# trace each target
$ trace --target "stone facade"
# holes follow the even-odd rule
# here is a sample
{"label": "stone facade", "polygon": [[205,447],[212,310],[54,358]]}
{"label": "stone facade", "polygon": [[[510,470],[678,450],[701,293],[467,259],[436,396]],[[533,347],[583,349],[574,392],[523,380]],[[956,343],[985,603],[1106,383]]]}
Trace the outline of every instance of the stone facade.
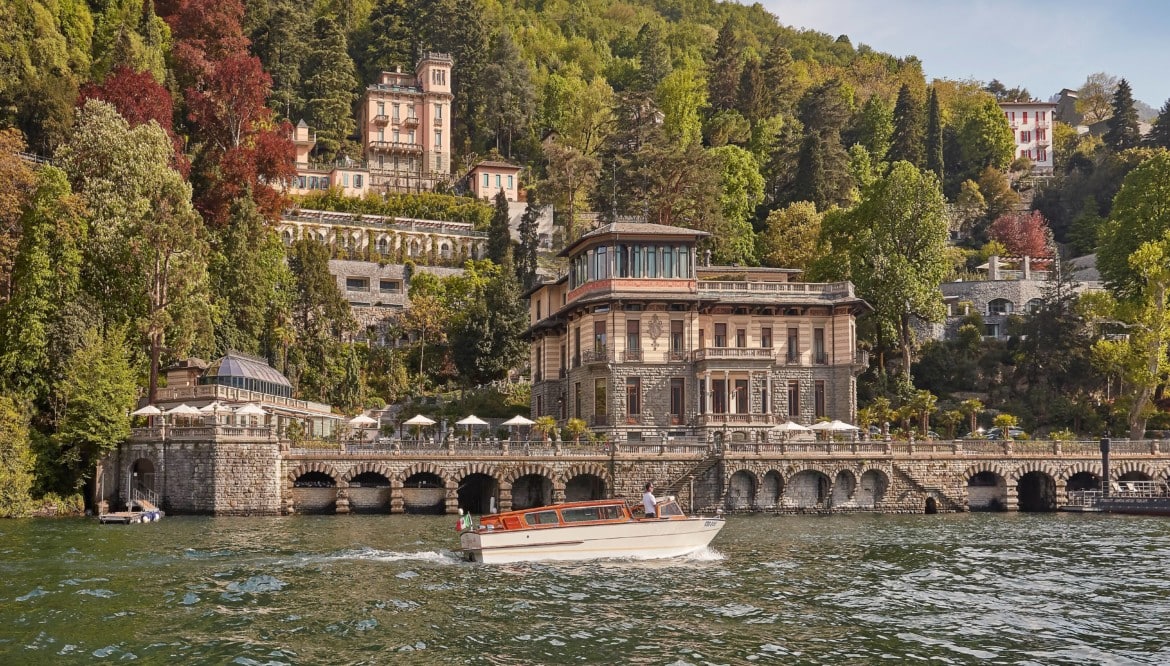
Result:
{"label": "stone facade", "polygon": [[637,223],[614,223],[588,233],[561,253],[570,260],[570,275],[531,289],[529,341],[533,381],[532,416],[584,420],[594,431],[618,440],[637,441],[646,436],[713,436],[730,441],[751,441],[769,436],[775,424],[789,420],[807,424],[822,418],[852,421],[856,411],[855,375],[867,365],[856,349],[856,316],[868,309],[849,283],[812,284],[792,281],[798,270],[697,266],[696,242],[705,234],[675,227]]}
{"label": "stone facade", "polygon": [[[684,507],[700,511],[799,513],[964,511],[971,510],[1055,510],[1068,504],[1068,490],[1093,488],[1100,484],[1101,464],[1097,442],[1017,442],[961,441],[918,444],[886,442],[809,442],[735,443],[720,447],[694,441],[660,440],[629,444],[580,445],[524,442],[483,442],[411,449],[395,444],[359,450],[295,450],[266,437],[190,436],[177,432],[165,440],[138,435],[101,463],[96,498],[115,506],[126,501],[130,486],[154,493],[168,512],[225,515],[271,515],[279,513],[403,513],[418,492],[438,500],[426,510],[453,514],[460,508],[476,513],[616,495],[637,502],[645,481],[655,481],[659,495],[676,495]],[[1110,480],[1170,480],[1170,456],[1156,440],[1113,442]]]}

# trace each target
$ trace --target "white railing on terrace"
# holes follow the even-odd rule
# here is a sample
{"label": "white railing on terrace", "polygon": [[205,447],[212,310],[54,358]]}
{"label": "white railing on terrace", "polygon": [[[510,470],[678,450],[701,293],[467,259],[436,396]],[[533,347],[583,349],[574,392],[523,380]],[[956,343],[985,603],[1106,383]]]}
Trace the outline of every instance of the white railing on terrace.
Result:
{"label": "white railing on terrace", "polygon": [[474,231],[472,223],[453,221],[431,220],[417,218],[395,217],[369,214],[347,213],[309,209],[284,210],[281,217],[283,221],[288,221],[341,226],[362,226],[382,228],[390,230],[424,233],[440,233],[473,237],[486,238],[488,233]]}
{"label": "white railing on terrace", "polygon": [[698,285],[698,291],[725,292],[766,292],[787,294],[831,296],[846,296],[850,297],[854,295],[852,282],[816,283],[794,282],[715,281],[699,280]]}
{"label": "white railing on terrace", "polygon": [[771,348],[727,347],[708,347],[693,351],[693,360],[698,361],[709,359],[770,359],[775,357],[776,350]]}
{"label": "white railing on terrace", "polygon": [[253,402],[308,412],[315,416],[329,416],[331,409],[329,405],[226,386],[209,384],[187,387],[161,388],[157,389],[155,402],[164,402],[209,399],[227,400],[245,402]]}
{"label": "white railing on terrace", "polygon": [[267,439],[273,435],[272,426],[213,425],[203,426],[159,426],[136,428],[131,428],[131,440],[142,441],[156,441],[166,439],[170,440],[201,441],[228,438]]}

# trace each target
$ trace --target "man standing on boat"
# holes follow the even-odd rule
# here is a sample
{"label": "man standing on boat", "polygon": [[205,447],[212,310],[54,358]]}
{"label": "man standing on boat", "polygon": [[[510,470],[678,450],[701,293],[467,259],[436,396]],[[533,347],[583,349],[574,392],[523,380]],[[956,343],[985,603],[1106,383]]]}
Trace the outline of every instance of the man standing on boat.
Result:
{"label": "man standing on boat", "polygon": [[646,482],[645,491],[643,497],[644,513],[646,518],[652,518],[656,517],[656,507],[657,501],[653,493],[654,485],[652,482]]}

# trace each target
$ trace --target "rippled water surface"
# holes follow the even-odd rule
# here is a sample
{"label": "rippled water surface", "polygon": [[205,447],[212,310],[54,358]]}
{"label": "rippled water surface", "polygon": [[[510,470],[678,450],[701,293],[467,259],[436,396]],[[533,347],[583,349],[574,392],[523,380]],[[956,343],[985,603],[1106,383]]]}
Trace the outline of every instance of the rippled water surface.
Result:
{"label": "rippled water surface", "polygon": [[252,519],[170,518],[152,525],[102,526],[88,520],[0,521],[0,665],[110,662],[240,664],[474,663],[479,664],[629,663],[633,664],[866,663],[920,660],[938,663],[1170,663],[1170,572],[1170,520],[1113,516],[975,514],[936,516],[733,517],[707,553],[681,560],[509,565],[468,564],[457,559],[453,517],[308,517]]}

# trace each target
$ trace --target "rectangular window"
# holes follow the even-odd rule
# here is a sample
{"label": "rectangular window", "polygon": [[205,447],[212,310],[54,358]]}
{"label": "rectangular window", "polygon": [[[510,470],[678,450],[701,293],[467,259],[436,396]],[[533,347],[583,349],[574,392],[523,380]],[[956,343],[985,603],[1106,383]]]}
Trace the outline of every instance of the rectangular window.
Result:
{"label": "rectangular window", "polygon": [[435,148],[442,148],[442,132],[436,129],[435,134]]}
{"label": "rectangular window", "polygon": [[705,330],[700,328],[698,335],[698,349],[705,349]]}
{"label": "rectangular window", "polygon": [[825,383],[822,379],[814,382],[814,391],[815,417],[827,417],[825,387]]}
{"label": "rectangular window", "polygon": [[1022,122],[1025,124],[1029,123],[1028,122],[1029,112],[1025,111],[1023,112],[1022,113]]}
{"label": "rectangular window", "polygon": [[641,414],[641,379],[638,377],[630,377],[626,379],[627,416],[635,417]]}
{"label": "rectangular window", "polygon": [[[401,143],[401,134],[399,129],[394,129],[392,134],[392,138],[394,143]],[[380,135],[380,140],[382,138]]]}
{"label": "rectangular window", "polygon": [[582,408],[582,396],[581,383],[577,381],[574,385],[574,417],[579,418],[583,417]]}
{"label": "rectangular window", "polygon": [[772,348],[773,345],[772,340],[772,327],[763,327],[761,330],[761,348]]}
{"label": "rectangular window", "polygon": [[353,181],[354,187],[359,189],[363,187],[363,176],[360,174],[355,174]]}
{"label": "rectangular window", "polygon": [[712,413],[719,414],[727,413],[727,405],[728,391],[727,382],[721,379],[711,380],[712,388]]}
{"label": "rectangular window", "polygon": [[1046,140],[1046,129],[1042,128],[1036,130],[1036,138],[1038,141],[1042,141]]}
{"label": "rectangular window", "polygon": [[513,177],[514,176],[510,175],[507,178],[507,188],[509,189],[513,189],[514,187],[513,181]]}
{"label": "rectangular window", "polygon": [[545,414],[544,413],[543,396],[537,396],[536,409],[537,416],[541,416]]}
{"label": "rectangular window", "polygon": [[1021,143],[1026,143],[1031,141],[1031,131],[1020,131],[1020,139]]}
{"label": "rectangular window", "polygon": [[381,142],[385,141],[385,131],[383,128],[379,128],[378,131],[378,141]]}
{"label": "rectangular window", "polygon": [[627,320],[627,339],[626,344],[627,350],[634,351],[640,350],[640,320]]}
{"label": "rectangular window", "polygon": [[543,349],[540,347],[536,347],[536,361],[534,365],[534,381],[539,382],[543,380]]}
{"label": "rectangular window", "polygon": [[379,280],[379,288],[382,293],[400,293],[400,282],[391,280]]}
{"label": "rectangular window", "polygon": [[377,102],[377,111],[376,116],[385,116],[385,102]]}
{"label": "rectangular window", "polygon": [[671,424],[676,425],[682,423],[685,406],[685,379],[681,378],[672,378],[670,381],[670,410]]}
{"label": "rectangular window", "polygon": [[435,120],[441,120],[443,111],[442,112],[443,106],[441,103],[435,103],[434,108]]}
{"label": "rectangular window", "polygon": [[416,143],[415,132],[414,130],[408,130],[408,143],[412,145]]}
{"label": "rectangular window", "polygon": [[298,184],[299,188],[304,189],[306,189],[306,177],[304,176],[298,176]]}
{"label": "rectangular window", "polygon": [[500,189],[501,185],[501,175],[497,174],[495,176],[495,187]]}
{"label": "rectangular window", "polygon": [[744,379],[737,379],[735,382],[734,394],[735,398],[735,413],[742,414],[748,413],[748,380]]}
{"label": "rectangular window", "polygon": [[594,350],[600,353],[605,351],[607,339],[606,332],[606,322],[602,321],[596,321],[594,324]]}
{"label": "rectangular window", "polygon": [[395,122],[398,122],[400,119],[400,104],[394,103],[392,110],[392,117]]}
{"label": "rectangular window", "polygon": [[671,351],[676,352],[680,352],[684,350],[684,322],[681,320],[671,320],[670,328],[671,342]]}
{"label": "rectangular window", "polygon": [[791,363],[795,363],[799,361],[799,337],[798,328],[790,327],[787,332],[787,360]]}
{"label": "rectangular window", "polygon": [[362,277],[346,277],[346,289],[350,291],[369,291],[369,279]]}
{"label": "rectangular window", "polygon": [[747,346],[746,329],[740,328],[736,330],[736,347],[743,348]]}
{"label": "rectangular window", "polygon": [[490,187],[490,175],[484,172],[483,177],[483,187],[488,188],[486,187]]}
{"label": "rectangular window", "polygon": [[574,329],[574,338],[573,345],[574,343],[573,360],[573,367],[579,367],[581,362],[581,329],[579,326]]}
{"label": "rectangular window", "polygon": [[798,418],[800,415],[800,384],[799,380],[792,380],[788,382],[788,415],[792,418]]}
{"label": "rectangular window", "polygon": [[1045,121],[1047,116],[1047,112],[1045,111],[1038,111],[1037,114],[1037,118],[1038,122],[1043,122]]}
{"label": "rectangular window", "polygon": [[343,187],[349,187],[350,182],[350,175],[347,173],[342,173],[342,183]]}
{"label": "rectangular window", "polygon": [[1037,152],[1037,161],[1046,162],[1048,158],[1047,154],[1047,150],[1043,148],[1039,148]]}
{"label": "rectangular window", "polygon": [[714,346],[718,348],[727,347],[727,324],[723,323],[715,323]]}
{"label": "rectangular window", "polygon": [[603,417],[607,415],[607,378],[595,378],[595,384],[594,407],[594,414],[598,417]]}
{"label": "rectangular window", "polygon": [[408,119],[416,119],[416,110],[414,104],[407,105]]}
{"label": "rectangular window", "polygon": [[560,355],[559,360],[559,375],[562,377],[566,374],[566,346],[562,343],[559,348]]}
{"label": "rectangular window", "polygon": [[814,349],[815,363],[824,365],[828,363],[828,358],[825,346],[825,328],[814,328],[814,336],[813,345]]}

